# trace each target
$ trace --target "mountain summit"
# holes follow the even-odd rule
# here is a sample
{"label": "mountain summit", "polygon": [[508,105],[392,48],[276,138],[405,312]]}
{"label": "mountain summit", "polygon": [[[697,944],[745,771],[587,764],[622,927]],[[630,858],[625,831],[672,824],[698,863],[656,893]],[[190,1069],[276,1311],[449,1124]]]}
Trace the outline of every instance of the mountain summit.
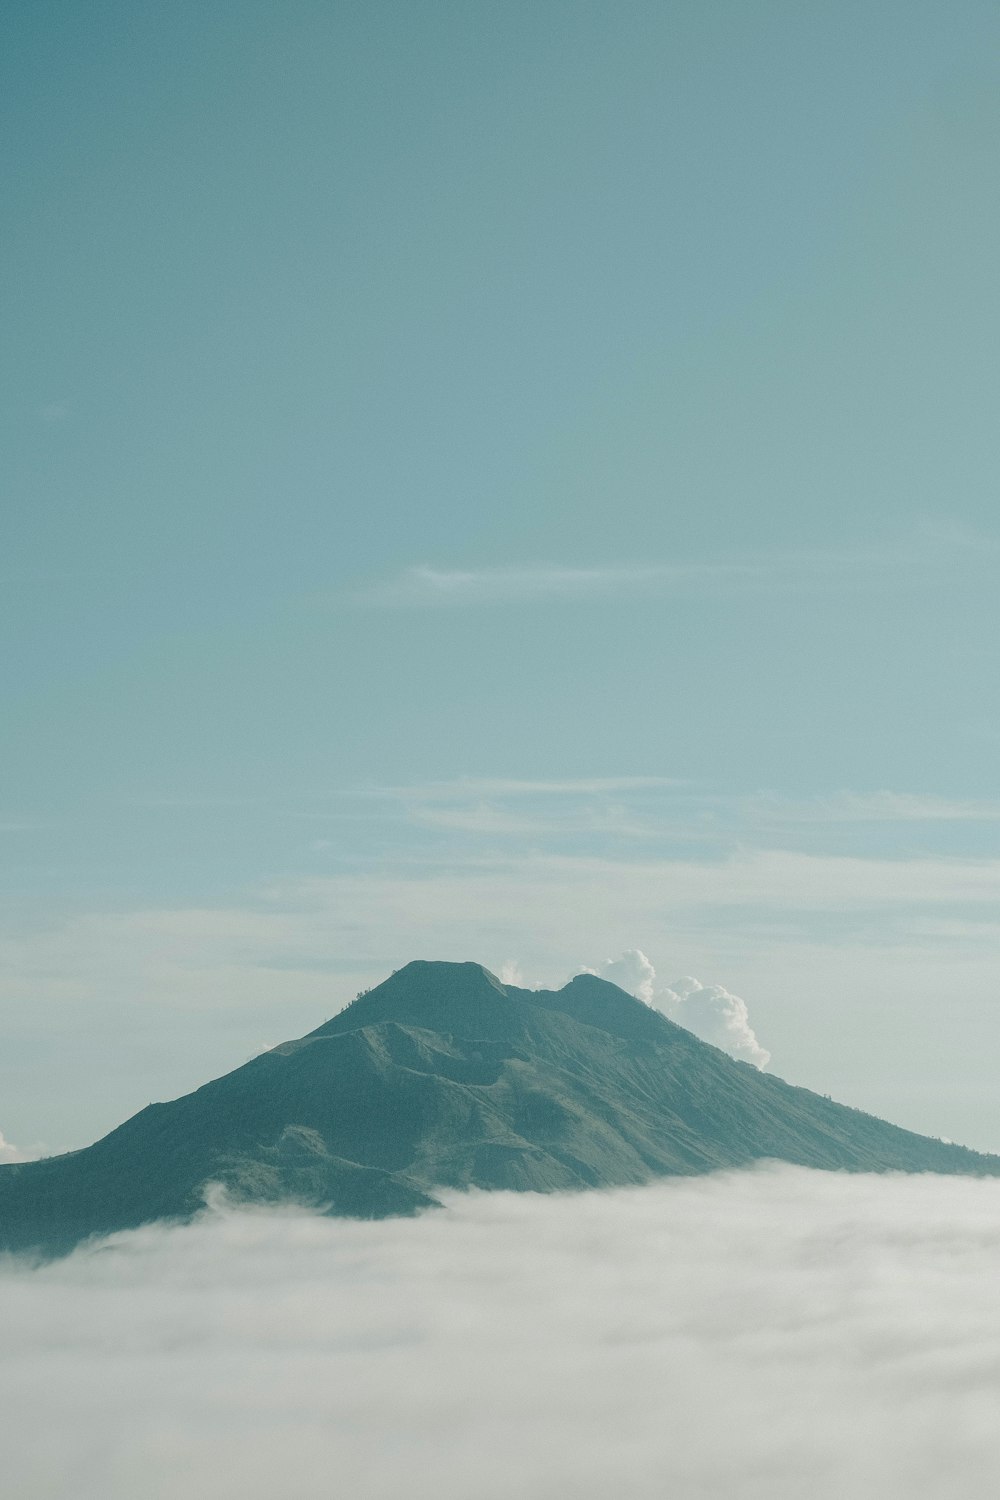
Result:
{"label": "mountain summit", "polygon": [[283,1044],[172,1103],[152,1104],[89,1148],[46,1160],[0,1166],[0,1249],[59,1254],[88,1237],[164,1218],[187,1219],[203,1204],[206,1183],[221,1183],[235,1200],[258,1203],[293,1199],[345,1216],[374,1217],[411,1213],[432,1205],[439,1187],[552,1191],[644,1183],[657,1176],[700,1173],[771,1158],[816,1168],[1000,1175],[1000,1159],[911,1133],[734,1061],[609,982],[584,973],[556,992],[505,985],[478,963],[411,962],[309,1035]]}

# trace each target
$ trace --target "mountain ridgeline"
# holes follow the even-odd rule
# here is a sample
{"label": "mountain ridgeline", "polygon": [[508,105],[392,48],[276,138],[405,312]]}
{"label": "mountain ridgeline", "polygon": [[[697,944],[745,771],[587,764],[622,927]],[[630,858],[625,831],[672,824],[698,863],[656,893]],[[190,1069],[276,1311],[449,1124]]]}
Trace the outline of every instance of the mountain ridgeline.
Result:
{"label": "mountain ridgeline", "polygon": [[89,1148],[41,1161],[0,1166],[0,1249],[58,1255],[86,1238],[162,1219],[187,1219],[203,1205],[206,1183],[220,1183],[237,1202],[268,1203],[292,1199],[338,1215],[369,1218],[412,1213],[434,1205],[436,1190],[473,1187],[544,1192],[639,1184],[658,1177],[737,1167],[768,1158],[824,1169],[1000,1175],[1000,1159],[915,1134],[736,1062],[607,981],[581,974],[559,991],[531,991],[504,984],[476,963],[413,962],[305,1037],[283,1044],[173,1103],[152,1104]]}

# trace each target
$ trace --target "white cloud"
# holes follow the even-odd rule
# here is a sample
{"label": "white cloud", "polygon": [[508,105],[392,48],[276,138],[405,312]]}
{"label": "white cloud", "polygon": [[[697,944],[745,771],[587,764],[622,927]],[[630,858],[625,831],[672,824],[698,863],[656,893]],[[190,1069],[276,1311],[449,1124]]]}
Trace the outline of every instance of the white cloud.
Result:
{"label": "white cloud", "polygon": [[766,1068],[771,1054],[761,1046],[750,1023],[747,1003],[721,986],[704,986],[697,979],[687,976],[656,992],[654,1003],[671,1018],[705,1041],[760,1069]]}
{"label": "white cloud", "polygon": [[640,949],[627,949],[619,958],[606,960],[596,968],[582,968],[579,972],[595,974],[627,991],[648,1004],[653,1004],[655,987],[656,971],[651,961]]}
{"label": "white cloud", "polygon": [[335,1489],[371,1500],[506,1500],[512,1496],[655,1500],[672,1493],[706,1500],[941,1500],[981,1500],[1000,1486],[995,1414],[1000,1396],[1000,1307],[993,1293],[1000,1226],[1000,1183],[958,1179],[862,1177],[771,1168],[613,1193],[455,1196],[444,1211],[413,1220],[347,1224],[293,1213],[211,1213],[191,1228],[140,1230],[34,1272],[10,1263],[0,1273],[0,1408],[4,1413],[4,1487],[19,1500],[274,1500],[319,1500]]}
{"label": "white cloud", "polygon": [[771,1054],[761,1046],[750,1024],[746,1002],[721,986],[704,986],[696,979],[688,977],[673,981],[668,987],[657,981],[656,969],[646,954],[636,947],[625,951],[619,958],[607,960],[597,968],[586,968],[577,972],[593,973],[615,984],[663,1013],[705,1041],[758,1068],[766,1068]]}

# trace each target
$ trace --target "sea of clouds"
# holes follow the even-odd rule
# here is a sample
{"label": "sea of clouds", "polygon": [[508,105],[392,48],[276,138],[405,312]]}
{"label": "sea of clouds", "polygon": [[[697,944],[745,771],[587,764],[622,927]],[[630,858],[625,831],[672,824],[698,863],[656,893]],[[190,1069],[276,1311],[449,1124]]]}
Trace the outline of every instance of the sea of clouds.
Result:
{"label": "sea of clouds", "polygon": [[296,1210],[235,1211],[216,1201],[195,1224],[126,1233],[38,1269],[10,1259],[0,1268],[0,1445],[6,1494],[32,1500],[314,1500],[340,1494],[371,1500],[599,1500],[683,1495],[686,1500],[979,1500],[1000,1485],[1000,1182],[964,1179],[826,1174],[770,1165],[753,1171],[658,1183],[647,1188],[560,1196],[469,1193],[420,1218],[367,1224],[325,1219]]}

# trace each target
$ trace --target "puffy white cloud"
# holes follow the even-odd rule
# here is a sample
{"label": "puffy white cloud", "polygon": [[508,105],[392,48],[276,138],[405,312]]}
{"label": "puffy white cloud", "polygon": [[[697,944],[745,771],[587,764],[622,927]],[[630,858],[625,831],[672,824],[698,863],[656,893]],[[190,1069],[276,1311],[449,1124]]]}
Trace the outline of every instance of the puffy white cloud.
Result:
{"label": "puffy white cloud", "polygon": [[655,992],[654,1003],[667,1015],[702,1039],[759,1068],[764,1069],[770,1060],[770,1053],[761,1046],[750,1023],[748,1009],[744,1000],[720,986],[705,986],[688,975]]}
{"label": "puffy white cloud", "polygon": [[636,948],[627,950],[618,958],[607,960],[597,968],[585,968],[578,972],[593,973],[616,984],[706,1041],[735,1057],[762,1069],[770,1062],[770,1053],[761,1046],[750,1024],[748,1008],[744,1000],[720,986],[706,986],[690,976],[679,979],[666,986],[657,981],[655,966],[644,952]]}
{"label": "puffy white cloud", "polygon": [[619,958],[606,960],[598,968],[585,968],[579,971],[594,974],[615,984],[648,1004],[654,1003],[656,972],[651,960],[638,948],[626,950]]}
{"label": "puffy white cloud", "polygon": [[980,1500],[1000,1486],[995,1414],[1000,1396],[1000,1307],[993,1293],[1000,1228],[1000,1182],[926,1177],[864,1177],[770,1167],[625,1191],[564,1196],[455,1194],[444,1211],[414,1219],[362,1224],[318,1219],[298,1212],[210,1213],[190,1228],[155,1228],[121,1236],[36,1271],[11,1262],[0,1270],[0,1381],[6,1491],[20,1500],[274,1500],[320,1500],[335,1489],[374,1500],[508,1500],[508,1496],[659,1499],[666,1494],[698,1495],[699,1500],[855,1500]]}

